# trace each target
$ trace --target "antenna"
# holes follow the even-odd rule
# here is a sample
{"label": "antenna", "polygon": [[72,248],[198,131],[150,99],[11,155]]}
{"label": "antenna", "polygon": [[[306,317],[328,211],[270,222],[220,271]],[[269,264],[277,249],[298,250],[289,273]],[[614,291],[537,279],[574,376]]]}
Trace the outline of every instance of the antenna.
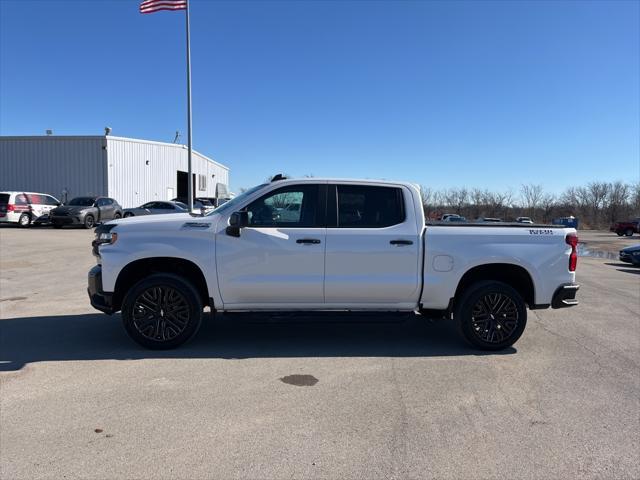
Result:
{"label": "antenna", "polygon": [[181,136],[181,135],[179,131],[176,131],[175,133],[175,137],[173,141],[174,145],[176,142],[177,144],[179,140]]}
{"label": "antenna", "polygon": [[112,131],[111,127],[106,126],[104,130],[105,130],[105,136],[109,136],[110,135]]}
{"label": "antenna", "polygon": [[46,130],[46,135],[49,136],[51,136],[53,134],[53,130],[49,129]]}

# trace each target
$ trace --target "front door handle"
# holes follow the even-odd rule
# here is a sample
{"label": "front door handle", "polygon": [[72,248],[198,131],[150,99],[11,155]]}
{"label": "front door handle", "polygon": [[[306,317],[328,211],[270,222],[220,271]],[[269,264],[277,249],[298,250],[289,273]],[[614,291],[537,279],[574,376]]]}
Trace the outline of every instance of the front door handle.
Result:
{"label": "front door handle", "polygon": [[322,242],[318,239],[298,239],[297,238],[296,243],[301,244],[319,244]]}
{"label": "front door handle", "polygon": [[405,245],[412,245],[413,243],[413,241],[409,240],[391,240],[390,243],[392,245],[402,246]]}

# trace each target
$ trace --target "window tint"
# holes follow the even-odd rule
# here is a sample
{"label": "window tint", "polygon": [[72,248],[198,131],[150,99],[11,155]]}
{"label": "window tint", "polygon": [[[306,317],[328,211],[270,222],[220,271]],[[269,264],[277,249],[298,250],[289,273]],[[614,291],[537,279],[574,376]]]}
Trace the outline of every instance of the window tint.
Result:
{"label": "window tint", "polygon": [[320,226],[318,211],[318,185],[300,185],[287,187],[275,190],[255,201],[246,208],[249,214],[249,226],[260,227],[313,227]]}
{"label": "window tint", "polygon": [[9,203],[10,195],[11,194],[0,194],[0,204],[5,205],[6,205]]}
{"label": "window tint", "polygon": [[91,197],[76,197],[70,201],[68,205],[73,206],[85,206],[90,207],[94,205],[95,199]]}
{"label": "window tint", "polygon": [[99,208],[100,207],[108,205],[107,199],[103,198],[101,198],[97,200],[96,204]]}
{"label": "window tint", "polygon": [[47,195],[43,195],[44,203],[47,205],[53,206],[57,206],[59,202],[54,197]]}
{"label": "window tint", "polygon": [[156,202],[152,208],[165,210],[169,210],[173,209],[173,206],[167,203],[161,202]]}
{"label": "window tint", "polygon": [[338,227],[349,228],[380,228],[398,224],[403,222],[405,217],[403,197],[401,188],[388,187],[346,185],[337,185],[338,205]]}
{"label": "window tint", "polygon": [[26,195],[22,194],[18,194],[15,198],[15,204],[18,205],[24,205],[28,204],[28,201]]}

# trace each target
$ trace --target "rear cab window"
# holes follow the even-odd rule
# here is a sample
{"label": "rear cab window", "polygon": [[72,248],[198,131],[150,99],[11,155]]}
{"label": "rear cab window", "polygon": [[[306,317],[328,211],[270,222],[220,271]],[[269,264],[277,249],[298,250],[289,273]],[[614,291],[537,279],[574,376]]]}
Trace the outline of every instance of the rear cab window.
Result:
{"label": "rear cab window", "polygon": [[403,223],[406,217],[402,188],[389,186],[347,185],[340,184],[336,186],[337,192],[337,212],[336,227],[341,228],[384,228]]}

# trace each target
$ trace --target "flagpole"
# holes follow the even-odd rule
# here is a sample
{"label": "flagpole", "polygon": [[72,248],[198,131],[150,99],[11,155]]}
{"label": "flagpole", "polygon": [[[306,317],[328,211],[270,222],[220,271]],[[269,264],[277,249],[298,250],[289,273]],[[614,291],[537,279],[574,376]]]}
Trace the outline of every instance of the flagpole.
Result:
{"label": "flagpole", "polygon": [[193,202],[194,198],[192,170],[192,124],[191,101],[191,72],[190,49],[190,33],[189,10],[190,0],[187,0],[186,11],[186,53],[187,75],[187,135],[188,157],[188,208],[190,213],[193,209]]}

